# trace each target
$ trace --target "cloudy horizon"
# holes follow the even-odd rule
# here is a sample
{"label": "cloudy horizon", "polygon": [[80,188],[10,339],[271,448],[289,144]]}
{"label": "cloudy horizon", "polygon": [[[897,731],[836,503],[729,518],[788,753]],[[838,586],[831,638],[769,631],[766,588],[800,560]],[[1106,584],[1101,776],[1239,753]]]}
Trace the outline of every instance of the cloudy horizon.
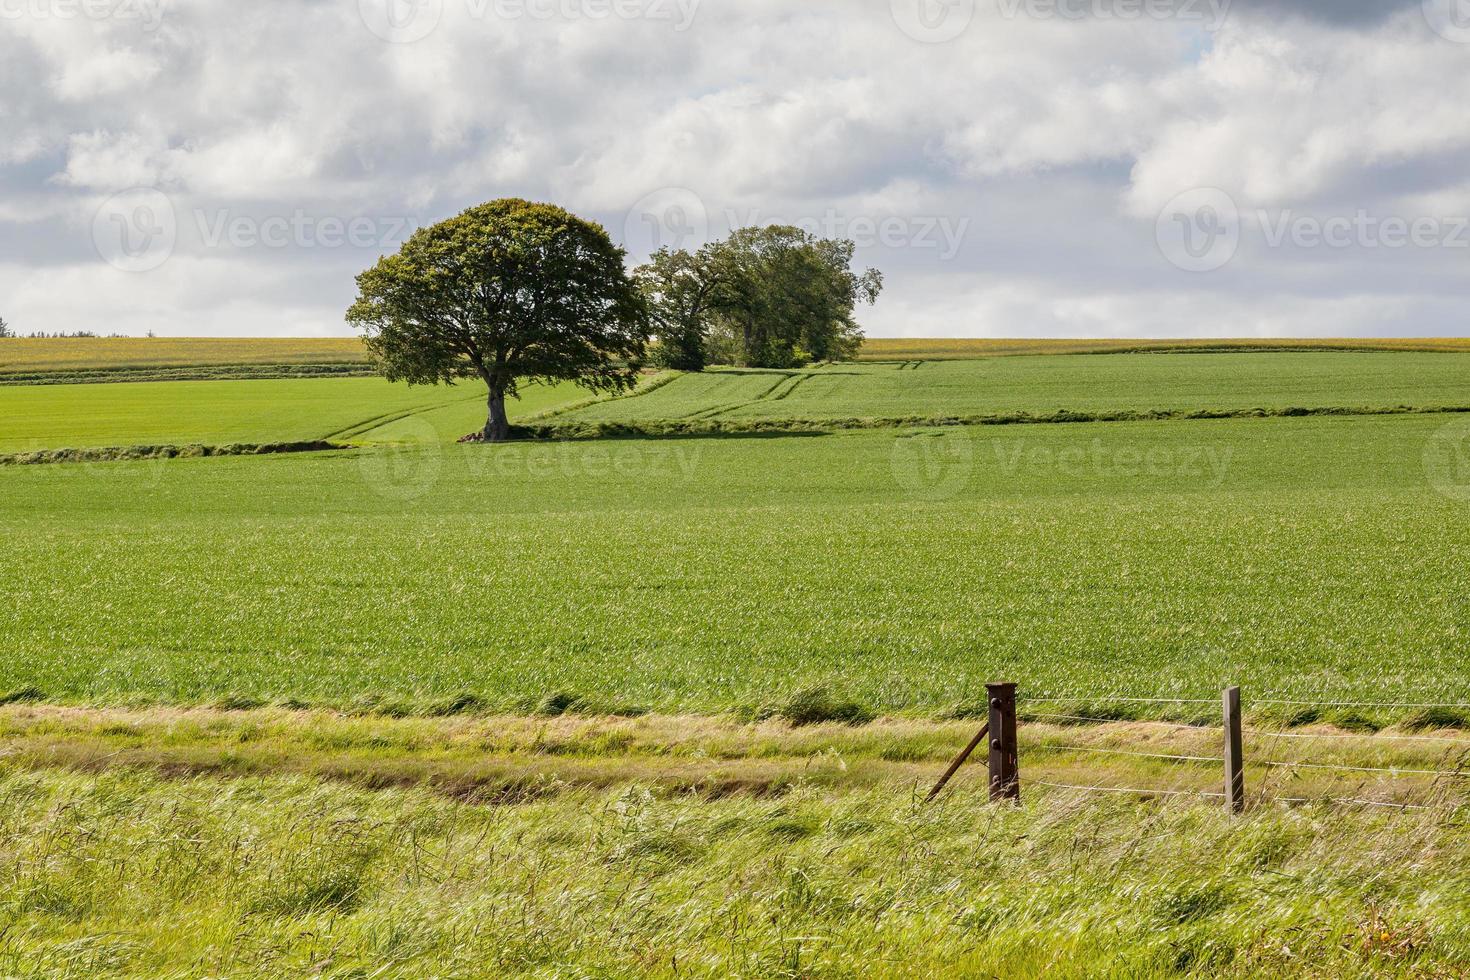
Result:
{"label": "cloudy horizon", "polygon": [[656,246],[691,247],[746,224],[790,223],[859,243],[859,261],[886,273],[886,294],[860,317],[872,337],[1464,336],[1470,242],[1470,5],[1464,0],[746,0],[288,0],[265,8],[216,0],[0,0],[0,187],[0,313],[18,333],[89,331],[170,336],[345,336],[354,275],[397,247],[413,229],[506,195],[551,201],[603,224],[636,264]]}

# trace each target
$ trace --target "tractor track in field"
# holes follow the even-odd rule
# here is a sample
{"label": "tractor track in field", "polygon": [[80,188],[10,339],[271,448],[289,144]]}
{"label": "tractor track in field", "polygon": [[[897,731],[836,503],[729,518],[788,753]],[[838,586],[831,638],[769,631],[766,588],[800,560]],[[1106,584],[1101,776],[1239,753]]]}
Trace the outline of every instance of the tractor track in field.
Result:
{"label": "tractor track in field", "polygon": [[361,421],[322,436],[323,440],[352,437],[363,434],[379,427],[408,418],[466,402],[479,399],[480,395],[473,395],[460,399],[456,399],[433,405],[425,406],[404,411],[388,413]]}
{"label": "tractor track in field", "polygon": [[748,400],[720,405],[679,416],[678,418],[689,420],[708,420],[757,404],[784,400],[801,385],[817,376],[820,372],[793,373],[785,375],[756,397]]}

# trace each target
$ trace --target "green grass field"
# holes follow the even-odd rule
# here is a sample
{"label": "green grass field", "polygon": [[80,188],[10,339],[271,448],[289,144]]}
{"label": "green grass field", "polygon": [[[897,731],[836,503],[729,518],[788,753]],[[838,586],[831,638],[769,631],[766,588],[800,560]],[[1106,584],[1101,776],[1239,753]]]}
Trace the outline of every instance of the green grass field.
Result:
{"label": "green grass field", "polygon": [[684,377],[644,396],[600,404],[569,414],[573,420],[624,421],[675,419],[788,419],[962,417],[1009,413],[1221,410],[1311,408],[1470,407],[1470,354],[1306,352],[1302,353],[1125,354],[1105,356],[1020,356],[976,360],[841,364],[800,371],[716,370]]}
{"label": "green grass field", "polygon": [[[450,441],[483,426],[486,409],[482,386],[411,388],[375,378],[324,378],[0,386],[0,453],[111,446],[289,442],[323,439],[371,441],[417,435]],[[531,386],[507,409],[518,418],[584,397],[570,385],[554,387]]]}
{"label": "green grass field", "polygon": [[507,709],[565,690],[609,707],[711,712],[781,698],[806,685],[835,681],[876,709],[941,712],[999,674],[1038,690],[1208,694],[1232,679],[1264,692],[1470,696],[1459,655],[1469,638],[1466,504],[1432,489],[1424,465],[1426,445],[1449,424],[1441,415],[1358,419],[1271,419],[840,433],[807,437],[641,440],[498,447],[424,445],[312,456],[23,467],[6,470],[0,525],[10,546],[0,558],[0,628],[13,653],[0,667],[0,690],[30,686],[59,701],[256,699],[346,705],[369,698],[421,707],[467,694]]}
{"label": "green grass field", "polygon": [[[477,388],[411,390],[365,378],[0,386],[0,449],[337,438],[353,448],[306,454],[0,466],[0,977],[1061,977],[1460,976],[1470,974],[1470,851],[1464,759],[1470,723],[1470,704],[1470,415],[1453,413],[873,428],[474,446],[452,441],[484,422]],[[847,365],[782,376],[716,371],[553,419],[832,419],[1205,408],[1441,408],[1470,405],[1466,354],[1356,352],[1115,355]],[[987,680],[1019,681],[1022,707],[1023,806],[986,806],[983,768],[971,765],[933,806],[920,803],[945,763],[973,735]],[[1220,788],[1219,689],[1245,686],[1250,811],[1236,818],[1200,793]],[[575,388],[532,389],[516,411],[521,419],[585,401]],[[1214,703],[1137,704],[1126,697],[1197,698]],[[1379,703],[1312,708],[1277,701]]]}

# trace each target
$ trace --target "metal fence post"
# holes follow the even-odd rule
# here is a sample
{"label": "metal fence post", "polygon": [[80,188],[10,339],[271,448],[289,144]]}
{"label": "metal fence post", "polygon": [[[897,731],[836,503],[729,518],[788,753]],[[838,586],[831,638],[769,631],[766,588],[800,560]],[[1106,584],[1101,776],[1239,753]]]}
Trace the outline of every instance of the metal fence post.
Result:
{"label": "metal fence post", "polygon": [[991,801],[1020,801],[1020,790],[1016,706],[1016,685],[1012,683],[988,684],[990,749],[989,758],[989,788]]}
{"label": "metal fence post", "polygon": [[1241,692],[1239,687],[1231,687],[1224,691],[1223,704],[1225,737],[1224,754],[1225,793],[1227,808],[1233,813],[1242,813],[1245,808],[1245,787],[1241,709]]}

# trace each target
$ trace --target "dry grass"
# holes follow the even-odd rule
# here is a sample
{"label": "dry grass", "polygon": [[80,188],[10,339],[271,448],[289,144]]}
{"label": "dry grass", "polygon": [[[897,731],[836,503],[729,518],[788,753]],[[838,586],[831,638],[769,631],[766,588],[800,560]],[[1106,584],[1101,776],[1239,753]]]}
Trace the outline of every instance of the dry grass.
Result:
{"label": "dry grass", "polygon": [[[1457,977],[1470,969],[1470,836],[1453,806],[1410,812],[1326,805],[1258,805],[1242,818],[1190,800],[1095,796],[1031,787],[1022,807],[987,807],[977,766],[935,804],[921,805],[917,776],[929,777],[975,724],[885,720],[864,726],[744,724],[730,718],[360,718],[324,713],[66,709],[11,705],[0,716],[0,976],[51,977],[931,977]],[[1131,721],[1080,729],[1024,725],[1023,766],[1060,776],[1082,766],[1056,744],[1207,750],[1211,734]],[[657,775],[721,769],[753,780],[703,787]],[[463,781],[475,764],[506,767],[496,787]],[[1114,775],[1136,782],[1150,773],[1137,767]]]}
{"label": "dry grass", "polygon": [[1470,352],[1470,338],[1425,338],[1216,339],[1160,340],[1120,339],[878,339],[870,338],[864,344],[859,357],[863,360],[937,360],[1044,354],[1088,354],[1179,351],[1341,350],[1379,351]]}
{"label": "dry grass", "polygon": [[[635,784],[714,797],[737,793],[776,796],[800,784],[845,792],[881,788],[904,796],[927,789],[979,723],[888,718],[861,725],[826,723],[795,726],[779,719],[748,723],[732,717],[650,716],[635,718],[476,716],[393,718],[271,708],[240,711],[156,708],[129,710],[14,704],[0,708],[0,742],[8,765],[30,769],[62,768],[90,772],[135,768],[177,775],[256,776],[266,774],[305,776],[367,787],[425,786],[458,798],[521,798],[576,788],[605,789]],[[1257,729],[1246,739],[1250,789],[1254,801],[1348,798],[1388,803],[1454,805],[1470,800],[1470,780],[1423,775],[1417,770],[1462,771],[1470,743],[1454,730],[1395,741],[1396,730],[1358,734],[1326,724],[1286,730]],[[1219,760],[1220,730],[1148,720],[1074,726],[1029,722],[1022,725],[1023,775],[1027,781],[1193,793],[1218,792],[1223,775],[1219,761],[1187,762],[1153,757],[1171,755]],[[955,784],[983,785],[983,769],[971,764]],[[1314,768],[1325,764],[1400,771],[1396,774]]]}

